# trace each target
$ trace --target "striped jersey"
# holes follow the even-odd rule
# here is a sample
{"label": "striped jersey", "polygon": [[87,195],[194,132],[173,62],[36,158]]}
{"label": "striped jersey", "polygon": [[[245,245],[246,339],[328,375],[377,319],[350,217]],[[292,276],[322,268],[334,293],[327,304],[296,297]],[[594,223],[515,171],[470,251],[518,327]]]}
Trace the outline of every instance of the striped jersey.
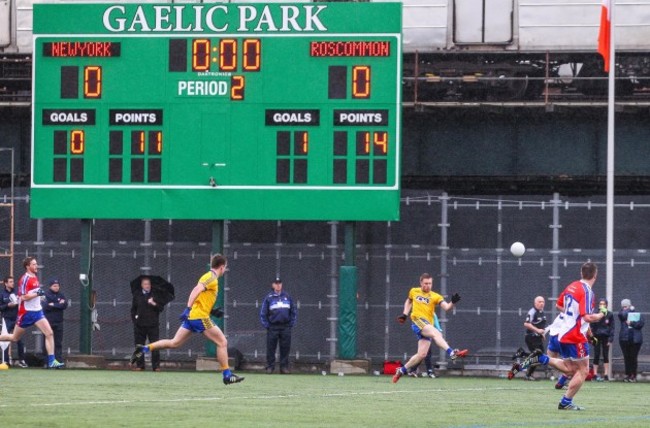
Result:
{"label": "striped jersey", "polygon": [[[29,273],[25,273],[20,279],[18,283],[17,296],[20,297],[29,293],[39,288],[39,282],[37,277]],[[41,298],[36,298],[26,301],[21,299],[18,311],[18,317],[28,311],[32,312],[42,310],[41,302]]]}
{"label": "striped jersey", "polygon": [[558,298],[558,306],[562,307],[563,311],[563,320],[558,329],[558,338],[561,343],[575,344],[588,342],[587,336],[587,332],[589,328],[589,323],[583,320],[584,316],[593,312],[595,303],[595,297],[593,292],[588,284],[582,281],[574,281],[565,288]]}

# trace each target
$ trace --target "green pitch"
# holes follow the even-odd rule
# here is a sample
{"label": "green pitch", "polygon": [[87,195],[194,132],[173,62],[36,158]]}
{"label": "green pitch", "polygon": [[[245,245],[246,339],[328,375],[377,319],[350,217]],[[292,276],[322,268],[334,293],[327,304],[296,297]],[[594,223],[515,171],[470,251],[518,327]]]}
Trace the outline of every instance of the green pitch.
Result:
{"label": "green pitch", "polygon": [[182,427],[186,426],[289,427],[382,427],[437,426],[451,427],[556,426],[604,427],[608,426],[647,427],[650,423],[647,401],[650,385],[645,383],[630,384],[619,382],[586,384],[575,401],[588,409],[583,412],[557,411],[557,404],[561,395],[550,381],[527,382],[519,380],[472,378],[403,379],[393,385],[389,376],[281,375],[247,374],[243,383],[226,387],[222,383],[220,374],[201,372],[132,372],[118,371],[13,369],[0,372],[0,418],[2,426],[13,427],[45,426],[50,427]]}

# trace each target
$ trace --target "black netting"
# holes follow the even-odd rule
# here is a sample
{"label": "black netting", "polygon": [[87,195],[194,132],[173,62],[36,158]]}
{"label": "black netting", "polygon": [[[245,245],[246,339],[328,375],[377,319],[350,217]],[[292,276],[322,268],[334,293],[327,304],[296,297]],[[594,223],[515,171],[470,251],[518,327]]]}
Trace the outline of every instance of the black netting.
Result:
{"label": "black netting", "polygon": [[[458,291],[463,297],[456,310],[440,316],[444,332],[451,346],[471,349],[477,363],[495,363],[523,344],[523,320],[536,295],[547,297],[546,314],[550,320],[554,315],[554,298],[568,283],[578,278],[580,265],[589,259],[599,264],[600,274],[595,286],[596,296],[605,296],[605,205],[602,199],[572,198],[552,202],[553,196],[517,198],[440,198],[441,194],[411,193],[402,202],[400,222],[357,223],[356,228],[356,263],[358,267],[357,356],[378,361],[403,358],[415,351],[416,339],[407,327],[395,323],[410,287],[417,285],[420,273],[429,272],[435,277],[434,289],[448,295]],[[304,362],[324,362],[336,356],[338,272],[345,259],[344,224],[317,222],[236,222],[226,222],[225,247],[230,269],[225,278],[226,313],[225,328],[230,346],[239,349],[248,360],[263,361],[265,352],[265,334],[258,317],[260,304],[277,273],[282,277],[285,288],[299,303],[298,322],[293,334],[292,359]],[[92,352],[122,360],[132,351],[133,335],[129,312],[131,303],[129,281],[144,272],[163,276],[175,284],[177,297],[162,314],[161,335],[170,338],[179,326],[178,316],[185,306],[189,292],[207,267],[212,247],[213,223],[205,221],[97,221],[94,225],[92,263],[93,269],[92,288],[97,294],[98,330],[92,334]],[[28,255],[37,257],[41,265],[40,277],[43,282],[54,276],[62,281],[62,291],[74,302],[65,314],[65,352],[79,353],[81,267],[80,222],[75,220],[30,220],[26,202],[21,199],[17,204],[14,276],[22,274],[21,259]],[[647,221],[648,198],[637,197],[632,201],[617,201],[613,309],[618,311],[620,299],[630,298],[642,313],[648,316],[650,256],[646,249],[650,226]],[[162,352],[165,360],[189,360],[205,352],[204,340],[197,336],[181,349]],[[522,240],[529,249],[522,259],[512,257],[507,248],[515,240]],[[7,219],[4,211],[0,223],[0,249],[9,249]],[[28,351],[38,348],[37,335],[26,336]],[[8,273],[8,258],[1,258],[1,275]],[[615,342],[614,357],[620,357],[620,349]],[[640,353],[650,354],[647,343]]]}

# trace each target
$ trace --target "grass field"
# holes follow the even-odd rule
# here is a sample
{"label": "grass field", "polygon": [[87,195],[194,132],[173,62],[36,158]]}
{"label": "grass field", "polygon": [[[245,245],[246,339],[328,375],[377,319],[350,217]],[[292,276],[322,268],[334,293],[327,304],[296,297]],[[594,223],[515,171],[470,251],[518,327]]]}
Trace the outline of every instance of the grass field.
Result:
{"label": "grass field", "polygon": [[398,384],[392,384],[389,376],[284,375],[246,374],[245,382],[227,387],[222,384],[221,374],[204,372],[134,372],[120,371],[14,369],[0,372],[0,426],[7,427],[295,427],[405,427],[411,426],[460,427],[546,426],[650,427],[648,400],[650,384],[604,383],[587,382],[574,401],[588,409],[582,412],[557,411],[557,404],[561,396],[550,381],[525,382],[519,379],[514,380],[477,378],[402,378]]}

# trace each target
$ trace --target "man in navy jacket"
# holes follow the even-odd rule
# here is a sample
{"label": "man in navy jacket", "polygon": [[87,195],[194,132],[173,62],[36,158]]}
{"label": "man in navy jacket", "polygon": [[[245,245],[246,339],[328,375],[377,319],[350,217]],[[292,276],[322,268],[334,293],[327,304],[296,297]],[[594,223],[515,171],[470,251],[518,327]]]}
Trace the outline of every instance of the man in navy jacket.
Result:
{"label": "man in navy jacket", "polygon": [[64,328],[64,322],[63,311],[68,307],[69,303],[65,296],[60,290],[60,283],[58,279],[53,279],[49,281],[49,288],[45,292],[43,305],[43,309],[45,316],[50,324],[54,334],[55,357],[57,361],[63,361],[62,356],[62,344]]}
{"label": "man in navy jacket", "polygon": [[260,320],[262,324],[267,330],[267,360],[266,373],[272,374],[275,368],[275,357],[276,349],[279,342],[280,354],[280,370],[282,374],[289,374],[289,354],[291,343],[291,336],[292,328],[295,324],[297,315],[297,309],[290,295],[282,290],[282,282],[280,278],[275,278],[272,284],[272,290],[264,299],[260,312]]}

